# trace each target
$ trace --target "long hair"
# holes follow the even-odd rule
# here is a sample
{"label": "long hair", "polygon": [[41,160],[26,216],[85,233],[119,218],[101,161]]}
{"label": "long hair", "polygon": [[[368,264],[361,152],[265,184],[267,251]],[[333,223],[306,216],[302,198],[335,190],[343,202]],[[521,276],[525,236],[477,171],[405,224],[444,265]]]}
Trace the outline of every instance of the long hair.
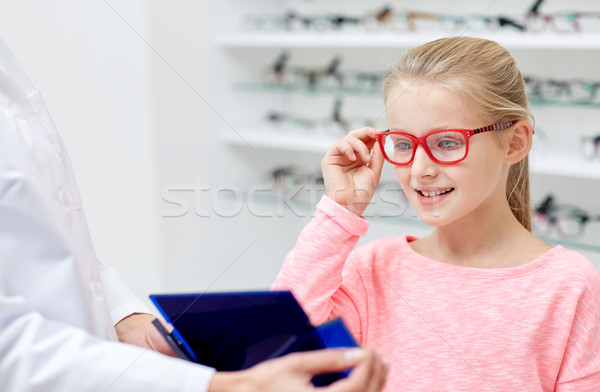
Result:
{"label": "long hair", "polygon": [[[526,120],[534,125],[534,119],[528,108],[523,77],[514,60],[508,51],[493,41],[468,37],[452,37],[437,40],[412,49],[404,53],[398,64],[384,82],[384,100],[387,104],[391,93],[398,87],[407,87],[414,83],[424,82],[433,83],[447,89],[471,104],[482,117],[494,122]],[[530,195],[528,161],[528,156],[510,167],[507,181],[506,196],[510,207],[514,215],[525,228],[531,231]]]}

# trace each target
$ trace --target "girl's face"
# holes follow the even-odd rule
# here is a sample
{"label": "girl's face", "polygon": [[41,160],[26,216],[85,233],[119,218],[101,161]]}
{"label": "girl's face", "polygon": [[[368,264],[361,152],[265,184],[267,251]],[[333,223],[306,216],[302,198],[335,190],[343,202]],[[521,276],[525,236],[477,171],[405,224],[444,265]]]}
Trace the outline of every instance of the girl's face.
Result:
{"label": "girl's face", "polygon": [[[435,164],[420,145],[416,149],[414,160],[411,164],[404,166],[395,166],[396,175],[404,191],[424,222],[434,226],[444,226],[453,222],[472,219],[480,221],[496,211],[502,211],[498,206],[507,205],[505,193],[506,181],[509,166],[504,164],[505,155],[508,148],[502,147],[497,136],[493,131],[475,135],[469,140],[469,153],[464,161],[451,165]],[[446,89],[432,84],[420,84],[411,86],[406,90],[399,88],[390,95],[386,103],[389,124],[392,131],[400,131],[419,137],[436,130],[451,129],[473,129],[491,124],[490,121],[479,117],[475,113],[464,101]]]}

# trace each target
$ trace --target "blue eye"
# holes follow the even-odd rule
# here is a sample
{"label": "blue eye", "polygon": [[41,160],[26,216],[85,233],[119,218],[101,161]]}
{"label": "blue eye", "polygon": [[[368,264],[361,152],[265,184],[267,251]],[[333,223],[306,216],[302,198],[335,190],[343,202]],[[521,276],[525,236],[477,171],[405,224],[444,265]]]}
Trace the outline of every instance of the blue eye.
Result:
{"label": "blue eye", "polygon": [[395,149],[402,150],[409,150],[412,148],[412,144],[408,142],[404,141],[400,141],[395,144]]}
{"label": "blue eye", "polygon": [[442,139],[438,142],[438,146],[443,149],[451,149],[458,148],[462,146],[462,142],[458,140],[445,138],[447,139]]}

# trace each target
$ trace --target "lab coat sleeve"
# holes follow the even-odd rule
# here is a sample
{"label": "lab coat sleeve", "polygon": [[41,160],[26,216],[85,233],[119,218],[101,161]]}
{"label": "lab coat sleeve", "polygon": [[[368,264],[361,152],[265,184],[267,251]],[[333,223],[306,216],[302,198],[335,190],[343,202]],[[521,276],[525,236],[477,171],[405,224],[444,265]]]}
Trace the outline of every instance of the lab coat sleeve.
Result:
{"label": "lab coat sleeve", "polygon": [[4,392],[54,392],[75,391],[84,392],[99,391],[124,392],[150,390],[155,391],[207,391],[214,370],[206,367],[166,356],[134,346],[105,340],[92,336],[83,330],[45,319],[37,312],[29,307],[26,301],[19,296],[9,295],[0,286],[0,390]]}
{"label": "lab coat sleeve", "polygon": [[147,313],[154,314],[144,303],[132,293],[129,287],[115,270],[110,267],[100,263],[98,266],[102,279],[105,293],[113,323],[115,325],[124,318],[134,313]]}

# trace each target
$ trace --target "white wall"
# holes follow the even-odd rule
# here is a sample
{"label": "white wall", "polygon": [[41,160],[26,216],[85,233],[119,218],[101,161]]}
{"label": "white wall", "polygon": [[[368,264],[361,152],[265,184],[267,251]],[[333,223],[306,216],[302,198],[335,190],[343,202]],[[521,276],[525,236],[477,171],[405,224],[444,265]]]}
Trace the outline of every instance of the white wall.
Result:
{"label": "white wall", "polygon": [[[249,108],[244,102],[232,101],[231,84],[239,70],[213,42],[222,19],[216,17],[216,2],[175,1],[166,6],[160,2],[151,3],[149,10],[152,29],[151,44],[165,61],[153,63],[154,113],[159,145],[159,188],[168,200],[183,199],[190,209],[183,216],[172,217],[183,208],[162,200],[161,237],[164,243],[162,258],[164,262],[166,284],[169,291],[193,291],[262,288],[267,289],[275,277],[284,254],[293,246],[298,229],[308,220],[288,214],[279,218],[255,217],[244,207],[238,215],[236,206],[219,197],[218,189],[229,188],[243,189],[246,184],[260,178],[259,166],[270,158],[267,152],[256,153],[251,150],[230,148],[223,145],[221,138],[224,133],[235,133]],[[194,210],[205,210],[209,216],[199,216]],[[202,191],[196,186],[197,182],[211,189]]]}

